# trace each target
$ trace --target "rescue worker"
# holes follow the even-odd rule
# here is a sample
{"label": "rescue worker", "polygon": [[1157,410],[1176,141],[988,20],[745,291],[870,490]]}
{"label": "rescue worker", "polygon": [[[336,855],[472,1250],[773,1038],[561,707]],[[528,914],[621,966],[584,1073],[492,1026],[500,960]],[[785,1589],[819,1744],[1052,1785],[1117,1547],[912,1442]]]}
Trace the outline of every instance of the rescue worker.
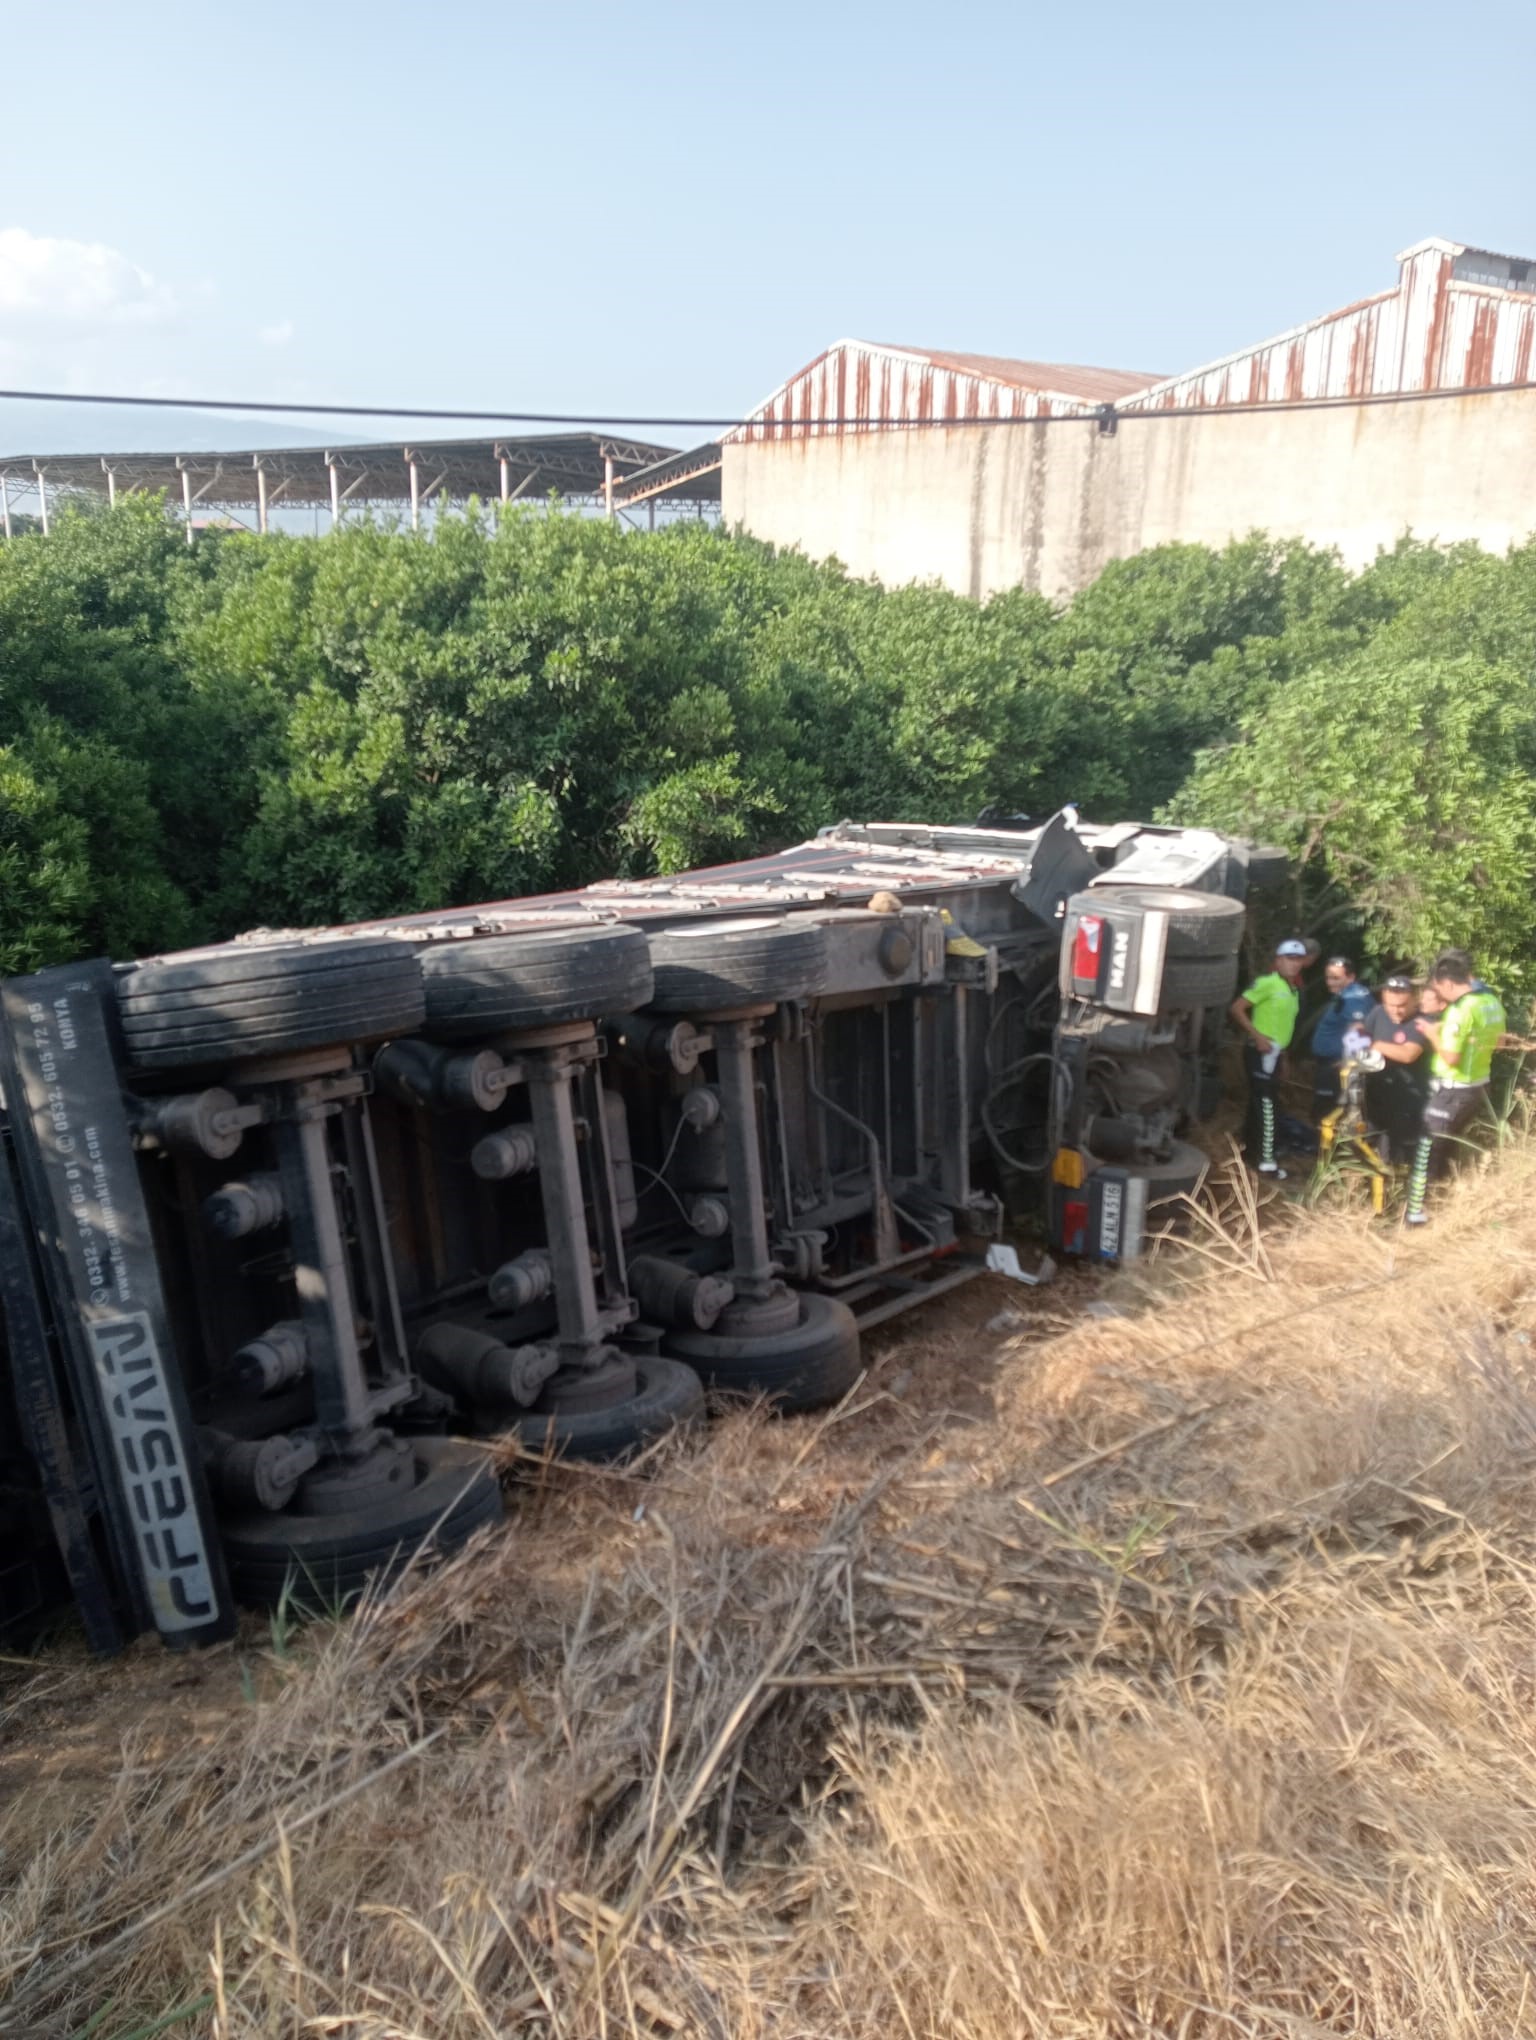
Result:
{"label": "rescue worker", "polygon": [[1412,976],[1397,972],[1383,982],[1379,1002],[1366,1019],[1364,1031],[1386,1066],[1366,1079],[1366,1105],[1371,1128],[1384,1161],[1394,1165],[1405,1165],[1412,1159],[1421,1131],[1429,1084],[1432,1045],[1418,1024],[1419,996]]}
{"label": "rescue worker", "polygon": [[1405,1223],[1416,1226],[1427,1223],[1426,1198],[1432,1170],[1437,1174],[1446,1161],[1447,1147],[1487,1101],[1493,1056],[1506,1027],[1506,1012],[1496,995],[1476,979],[1471,958],[1464,950],[1447,950],[1437,959],[1430,972],[1430,988],[1445,1008],[1439,1019],[1420,1019],[1420,1029],[1432,1046],[1429,1093],[1413,1164]]}
{"label": "rescue worker", "polygon": [[1281,1056],[1293,1039],[1299,1006],[1299,984],[1309,955],[1308,944],[1296,938],[1287,938],[1276,946],[1273,971],[1259,977],[1231,1003],[1230,1016],[1248,1038],[1243,1048],[1248,1091],[1244,1152],[1261,1176],[1284,1181],[1287,1172],[1278,1165],[1275,1149],[1278,1075]]}
{"label": "rescue worker", "polygon": [[1376,1004],[1368,987],[1360,981],[1351,959],[1337,954],[1325,963],[1325,982],[1330,996],[1313,1028],[1310,1045],[1313,1059],[1312,1118],[1317,1125],[1340,1103],[1340,1067],[1346,1056],[1345,1037],[1350,1030],[1363,1025]]}

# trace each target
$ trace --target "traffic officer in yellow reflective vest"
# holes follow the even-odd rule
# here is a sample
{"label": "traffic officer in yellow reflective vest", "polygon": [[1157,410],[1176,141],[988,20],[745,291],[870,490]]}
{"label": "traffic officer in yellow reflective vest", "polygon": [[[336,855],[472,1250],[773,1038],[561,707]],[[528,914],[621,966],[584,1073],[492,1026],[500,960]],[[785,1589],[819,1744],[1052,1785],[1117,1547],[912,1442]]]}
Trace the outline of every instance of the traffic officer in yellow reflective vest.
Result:
{"label": "traffic officer in yellow reflective vest", "polygon": [[1444,951],[1431,968],[1429,984],[1445,1008],[1437,1019],[1420,1019],[1420,1029],[1434,1049],[1430,1067],[1430,1092],[1424,1111],[1422,1133],[1416,1149],[1405,1218],[1409,1226],[1427,1223],[1425,1202],[1432,1171],[1444,1165],[1448,1144],[1472,1119],[1487,1100],[1493,1056],[1506,1027],[1506,1012],[1496,995],[1476,982],[1471,958],[1464,950]]}
{"label": "traffic officer in yellow reflective vest", "polygon": [[1248,1102],[1245,1129],[1245,1153],[1260,1175],[1283,1181],[1286,1174],[1276,1160],[1275,1147],[1278,1075],[1281,1056],[1293,1039],[1299,1007],[1300,980],[1310,952],[1307,943],[1290,937],[1276,945],[1273,971],[1261,976],[1232,1002],[1231,1016],[1246,1036],[1244,1062],[1248,1085]]}

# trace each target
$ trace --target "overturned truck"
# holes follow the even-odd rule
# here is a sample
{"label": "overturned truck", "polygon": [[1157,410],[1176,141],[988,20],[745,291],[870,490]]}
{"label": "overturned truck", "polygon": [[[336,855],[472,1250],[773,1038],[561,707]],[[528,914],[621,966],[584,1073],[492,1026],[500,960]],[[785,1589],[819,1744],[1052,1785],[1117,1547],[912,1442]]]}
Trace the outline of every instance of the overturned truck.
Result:
{"label": "overturned truck", "polygon": [[1236,988],[1248,891],[1282,875],[1281,858],[1204,831],[1088,826],[1065,814],[968,828],[845,824],[777,857],[362,927],[249,938],[161,959],[68,965],[4,982],[0,1069],[7,1114],[1,1186],[0,1627],[18,1628],[70,1597],[98,1650],[150,1627],[177,1645],[229,1635],[240,1603],[337,1602],[425,1545],[448,1550],[502,1510],[484,1441],[514,1433],[534,1452],[619,1456],[702,1414],[705,1389],[766,1396],[787,1412],[835,1400],[857,1379],[864,1330],[974,1278],[1008,1217],[1032,1219],[1061,1253],[1130,1259],[1204,1167],[1184,1131],[1214,1102],[1221,1013]]}

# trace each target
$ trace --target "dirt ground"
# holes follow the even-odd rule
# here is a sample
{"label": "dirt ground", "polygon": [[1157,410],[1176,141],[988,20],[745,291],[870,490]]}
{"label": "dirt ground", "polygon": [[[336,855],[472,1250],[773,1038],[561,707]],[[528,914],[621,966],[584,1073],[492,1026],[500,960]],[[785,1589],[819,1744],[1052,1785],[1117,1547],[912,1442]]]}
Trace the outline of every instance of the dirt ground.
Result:
{"label": "dirt ground", "polygon": [[[287,1660],[275,1652],[269,1618],[247,1611],[233,1640],[193,1653],[170,1652],[153,1636],[141,1637],[110,1662],[94,1660],[67,1619],[29,1655],[0,1655],[0,1831],[16,1799],[46,1796],[50,1823],[97,1799],[120,1778],[128,1744],[136,1765],[149,1767],[190,1746],[212,1747],[232,1718],[281,1687]],[[795,1420],[785,1431],[816,1435],[816,1449],[840,1463],[874,1467],[887,1452],[904,1453],[915,1433],[934,1426],[943,1434],[988,1424],[994,1414],[993,1385],[1007,1336],[1063,1318],[1100,1280],[1084,1270],[1070,1270],[1037,1291],[988,1273],[911,1317],[880,1328],[869,1338],[864,1382],[830,1427],[818,1418]],[[519,1489],[512,1487],[503,1536],[517,1537]],[[1038,1258],[1024,1249],[1026,1267]]]}
{"label": "dirt ground", "polygon": [[0,1674],[0,2033],[455,2040],[467,2035],[909,2037],[1460,2040],[1536,2033],[1536,1736],[1536,1150],[1519,1145],[1449,1193],[1425,1236],[1268,1194],[1262,1211],[1240,1173],[1219,1177],[1180,1239],[1135,1270],[1067,1273],[1034,1290],[989,1275],[868,1341],[866,1375],[843,1406],[786,1423],[740,1408],[636,1471],[509,1467],[507,1523],[465,1553],[338,1623],[244,1624],[232,1643],[187,1659],[145,1642],[99,1666],[66,1634]]}

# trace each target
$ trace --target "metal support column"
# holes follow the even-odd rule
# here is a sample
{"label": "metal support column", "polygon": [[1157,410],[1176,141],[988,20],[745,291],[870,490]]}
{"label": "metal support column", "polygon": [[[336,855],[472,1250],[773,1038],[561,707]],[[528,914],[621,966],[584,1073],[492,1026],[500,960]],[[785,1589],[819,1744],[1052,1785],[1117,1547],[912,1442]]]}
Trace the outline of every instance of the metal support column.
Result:
{"label": "metal support column", "polygon": [[499,459],[500,483],[500,500],[504,506],[510,499],[510,465],[508,459],[503,455]]}
{"label": "metal support column", "polygon": [[333,533],[339,526],[341,515],[341,503],[339,489],[339,471],[334,457],[328,451],[326,458],[329,471],[330,501]]}
{"label": "metal support column", "polygon": [[0,522],[5,540],[9,541],[13,537],[9,493],[9,478],[7,470],[0,469]]}
{"label": "metal support column", "polygon": [[648,520],[648,530],[654,534],[656,526],[656,500],[653,495],[647,502]]}
{"label": "metal support column", "polygon": [[109,508],[115,508],[117,496],[115,469],[105,457],[102,460],[102,465],[107,477]]}
{"label": "metal support column", "polygon": [[34,461],[34,471],[36,475],[40,506],[41,529],[44,536],[48,535],[50,529],[46,488],[46,471],[43,466]]}
{"label": "metal support column", "polygon": [[286,1210],[295,1282],[313,1382],[317,1425],[344,1448],[371,1428],[372,1409],[357,1338],[355,1307],[330,1164],[325,1121],[337,1109],[332,1105],[301,1104],[277,1129],[283,1201]]}
{"label": "metal support column", "polygon": [[389,1250],[384,1198],[368,1105],[363,1099],[342,1108],[341,1130],[353,1191],[355,1227],[374,1328],[379,1371],[389,1380],[402,1379],[409,1373],[408,1351],[393,1260]]}
{"label": "metal support column", "polygon": [[265,468],[259,461],[256,466],[258,522],[258,529],[261,535],[267,535],[269,528],[269,511],[267,477]]}
{"label": "metal support column", "polygon": [[614,494],[614,470],[612,453],[604,451],[604,494],[605,514],[608,520],[612,521],[615,515]]}
{"label": "metal support column", "polygon": [[585,1188],[589,1199],[591,1243],[596,1258],[595,1280],[601,1308],[610,1311],[626,1309],[628,1302],[623,1235],[611,1153],[603,1083],[597,1059],[579,1062],[573,1081],[573,1098],[586,1159]]}
{"label": "metal support column", "polygon": [[420,532],[420,484],[418,464],[414,455],[407,455],[410,475],[411,521],[413,531]]}
{"label": "metal support column", "polygon": [[759,1140],[754,1055],[758,1023],[743,1019],[712,1022],[722,1113],[733,1251],[731,1278],[739,1303],[767,1301],[774,1293],[774,1272],[769,1248],[763,1168]]}
{"label": "metal support column", "polygon": [[972,1126],[970,1064],[966,1049],[969,1031],[967,988],[956,983],[945,996],[929,1003],[934,1019],[933,1045],[937,1056],[929,1072],[939,1116],[936,1123],[940,1189],[944,1201],[959,1210],[969,1205],[972,1194],[968,1129]]}
{"label": "metal support column", "polygon": [[190,469],[182,467],[182,486],[186,543],[190,546],[194,543],[192,524],[192,512],[193,502]]}
{"label": "metal support column", "polygon": [[538,1156],[538,1170],[558,1319],[558,1349],[562,1366],[590,1365],[603,1340],[589,1240],[571,1089],[575,1066],[558,1051],[527,1051],[526,1056],[530,1108]]}

